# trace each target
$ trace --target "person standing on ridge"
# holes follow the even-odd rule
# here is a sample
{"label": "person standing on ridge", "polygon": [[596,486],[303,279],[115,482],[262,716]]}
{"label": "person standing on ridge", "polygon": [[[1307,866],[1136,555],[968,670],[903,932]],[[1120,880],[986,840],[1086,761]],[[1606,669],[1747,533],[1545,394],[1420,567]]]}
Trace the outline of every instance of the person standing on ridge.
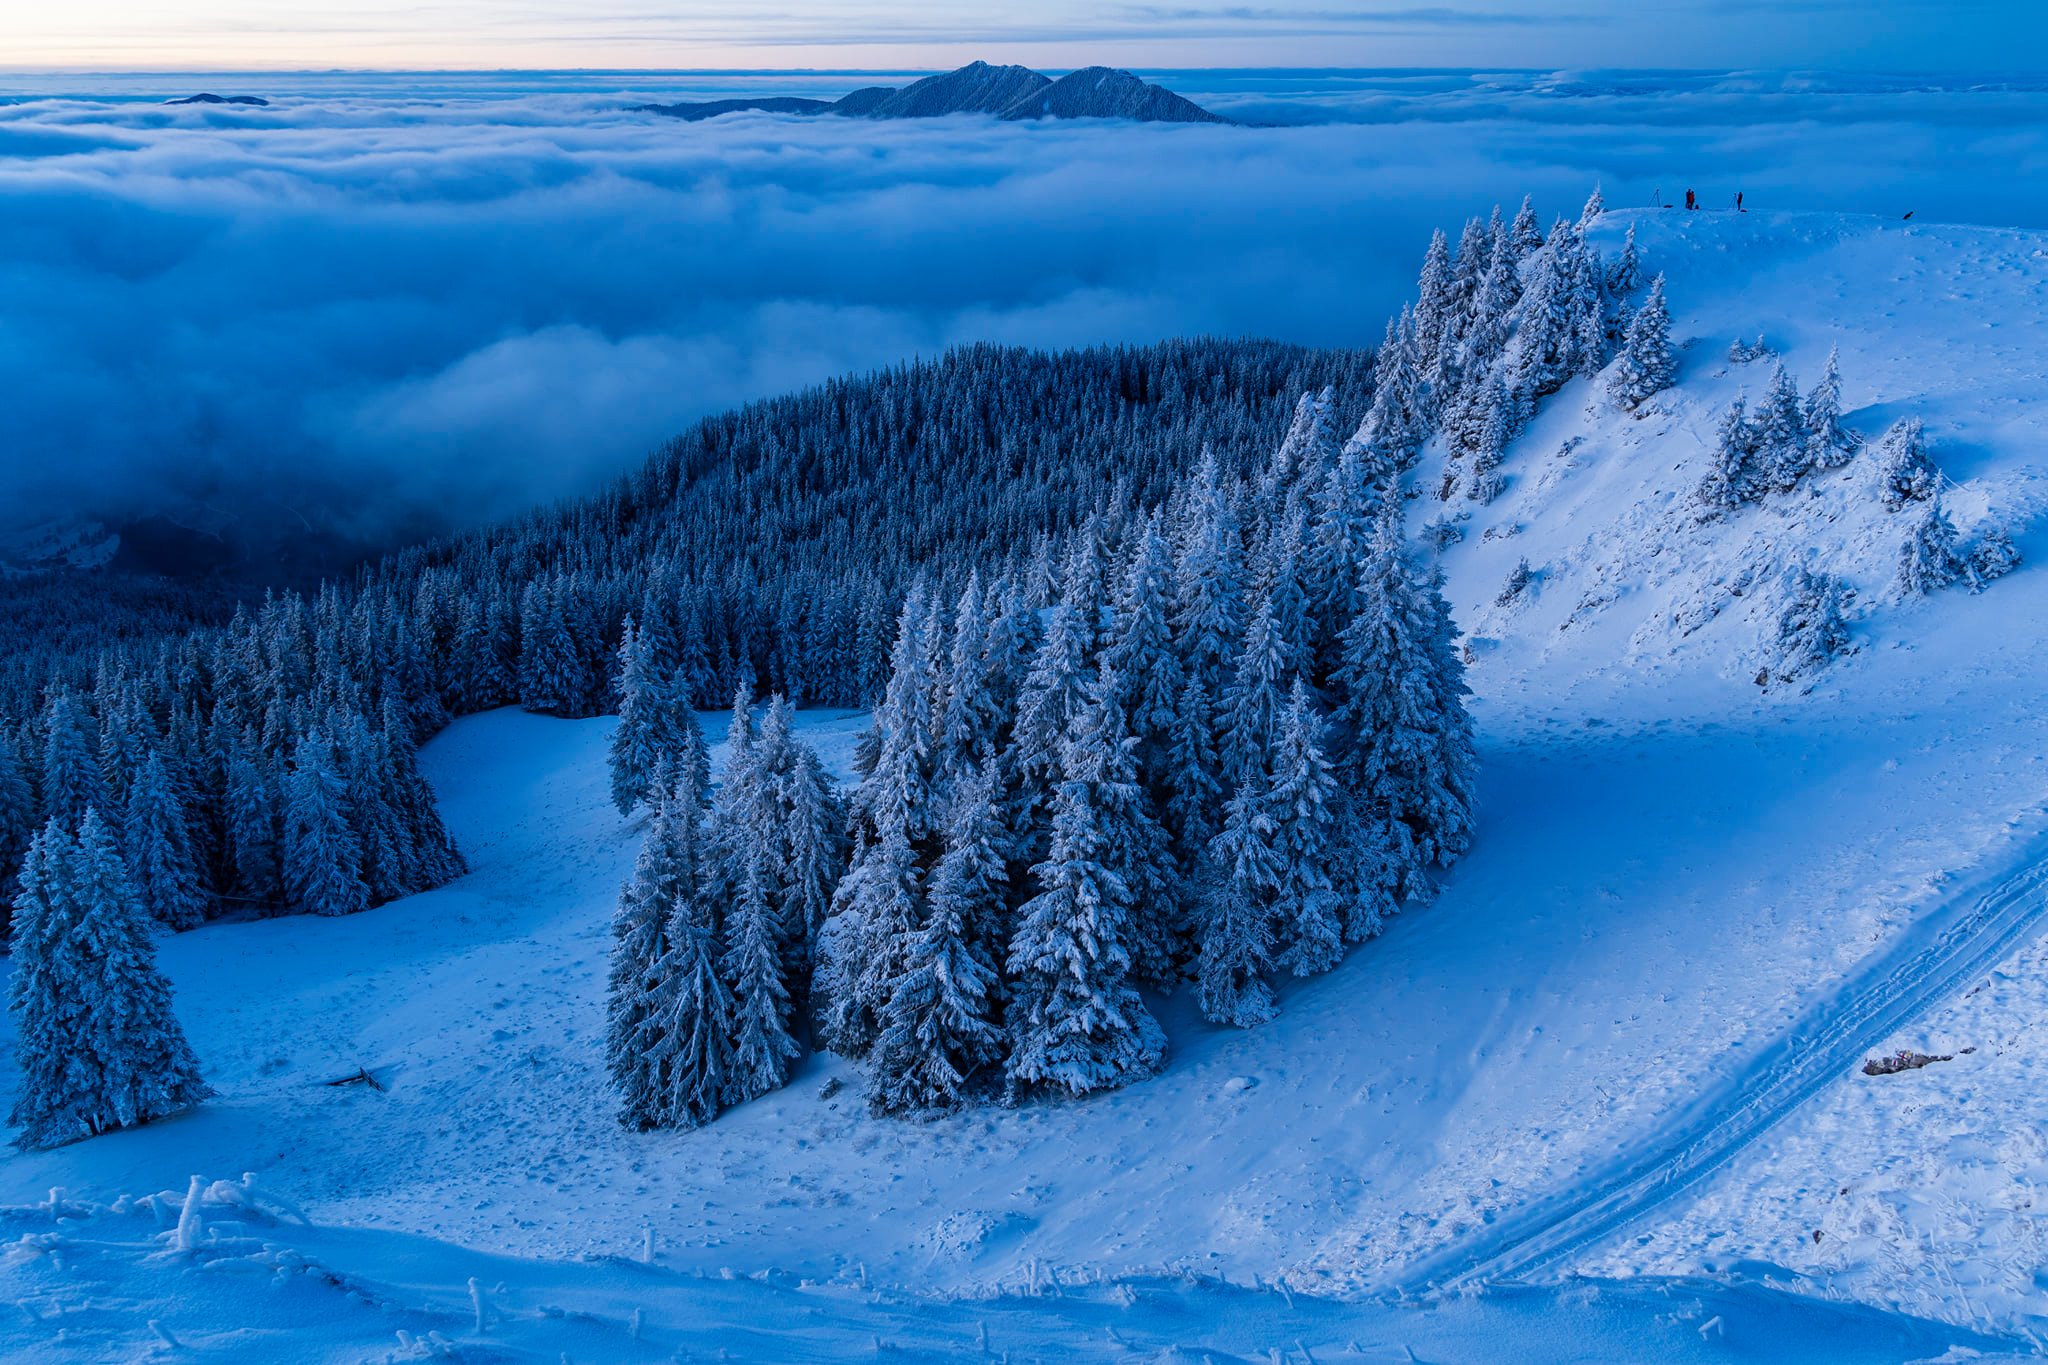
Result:
{"label": "person standing on ridge", "polygon": [[1694,190],[1688,189],[1686,192],[1686,206],[1688,210],[1694,210],[1698,207]]}

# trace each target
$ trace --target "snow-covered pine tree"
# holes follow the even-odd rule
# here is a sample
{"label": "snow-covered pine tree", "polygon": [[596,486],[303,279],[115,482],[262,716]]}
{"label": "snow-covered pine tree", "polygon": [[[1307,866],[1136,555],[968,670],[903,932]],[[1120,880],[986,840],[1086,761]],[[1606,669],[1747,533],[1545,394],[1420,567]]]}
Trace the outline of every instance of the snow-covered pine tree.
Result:
{"label": "snow-covered pine tree", "polygon": [[997,787],[985,769],[962,774],[946,836],[946,848],[931,879],[925,921],[914,930],[904,955],[905,969],[882,1014],[881,1031],[871,1057],[867,1103],[877,1114],[945,1112],[958,1106],[969,1086],[1001,1058],[1003,1037],[999,1022],[1001,991],[995,956],[1006,942],[1007,875],[1003,851],[1007,839]]}
{"label": "snow-covered pine tree", "polygon": [[629,814],[633,808],[647,798],[664,755],[660,742],[661,718],[666,708],[661,686],[650,663],[649,651],[631,615],[624,620],[622,638],[617,653],[617,686],[620,698],[619,718],[608,746],[612,800],[622,815]]}
{"label": "snow-covered pine tree", "polygon": [[[814,993],[825,1003],[819,1029],[826,1046],[846,1056],[866,1056],[878,1033],[880,1016],[901,974],[908,933],[923,921],[924,881],[937,856],[934,832],[939,819],[931,776],[936,744],[933,732],[931,651],[925,634],[929,615],[923,590],[915,588],[901,610],[891,672],[876,720],[877,747],[874,765],[863,779],[854,799],[857,839],[852,865],[834,893],[832,912],[821,935]],[[1078,613],[1072,613],[1069,640],[1078,650]]]}
{"label": "snow-covered pine tree", "polygon": [[1509,228],[1509,240],[1515,261],[1525,260],[1545,245],[1545,239],[1540,226],[1540,221],[1533,207],[1532,197],[1525,196]]}
{"label": "snow-covered pine tree", "polygon": [[1957,532],[1943,509],[1938,491],[1929,496],[1913,530],[1901,548],[1897,581],[1900,592],[1908,596],[1927,595],[1953,584],[1963,577],[1965,566],[1956,549]]}
{"label": "snow-covered pine tree", "polygon": [[1756,443],[1756,466],[1764,483],[1770,490],[1782,493],[1793,490],[1809,469],[1811,462],[1806,443],[1806,425],[1799,391],[1781,363],[1775,368],[1771,382],[1753,420]]}
{"label": "snow-covered pine tree", "polygon": [[1841,425],[1841,401],[1838,348],[1832,348],[1828,356],[1821,376],[1805,398],[1802,411],[1806,447],[1812,467],[1823,470],[1840,468],[1853,458],[1859,443],[1856,436]]}
{"label": "snow-covered pine tree", "polygon": [[1595,224],[1605,211],[1604,195],[1600,186],[1596,184],[1584,205],[1576,226],[1577,230],[1582,233]]}
{"label": "snow-covered pine tree", "polygon": [[287,896],[295,911],[336,916],[361,910],[368,905],[368,891],[362,879],[362,849],[347,810],[347,785],[337,766],[333,744],[323,732],[312,729],[299,739],[293,751],[293,767],[286,784],[282,869]]}
{"label": "snow-covered pine tree", "polygon": [[731,1042],[734,1002],[717,968],[717,942],[712,910],[704,896],[678,900],[671,909],[666,932],[668,950],[658,971],[665,988],[649,1031],[652,1042],[648,1065],[662,1086],[659,1127],[696,1128],[716,1117],[731,1092],[734,1062]]}
{"label": "snow-covered pine tree", "polygon": [[1424,400],[1414,318],[1405,305],[1397,321],[1389,322],[1376,358],[1373,400],[1367,414],[1346,445],[1358,451],[1376,483],[1405,471],[1412,465],[1431,429]]}
{"label": "snow-covered pine tree", "polygon": [[987,611],[988,603],[977,573],[971,571],[953,613],[950,647],[943,679],[937,680],[936,691],[944,697],[944,706],[937,721],[939,734],[934,769],[941,786],[950,785],[964,770],[993,763],[1002,726],[1002,700],[991,686],[991,661],[988,654],[991,626]]}
{"label": "snow-covered pine tree", "polygon": [[17,1026],[17,1057],[24,1077],[10,1121],[22,1129],[16,1144],[26,1148],[49,1147],[182,1112],[212,1093],[202,1081],[196,1061],[172,1010],[170,985],[157,968],[149,923],[125,868],[114,832],[94,809],[86,810],[75,840],[54,819],[34,842],[25,861],[16,906],[10,1003]]}
{"label": "snow-covered pine tree", "polygon": [[1447,332],[1453,328],[1455,300],[1451,254],[1448,239],[1440,228],[1433,232],[1419,278],[1417,300],[1414,313],[1415,363],[1419,374],[1427,376],[1436,369]]}
{"label": "snow-covered pine tree", "polygon": [[1981,532],[1965,558],[1966,573],[1974,593],[1990,583],[2019,567],[2021,557],[2008,532],[2002,526],[1992,525]]}
{"label": "snow-covered pine tree", "polygon": [[781,1087],[787,1080],[789,1065],[801,1052],[789,1029],[791,1006],[784,971],[782,921],[777,873],[771,865],[779,831],[757,827],[749,830],[750,840],[737,868],[729,867],[720,880],[731,888],[724,916],[725,949],[720,966],[732,998],[732,1052],[724,1103],[735,1106]]}
{"label": "snow-covered pine tree", "polygon": [[1494,374],[1480,388],[1479,424],[1476,438],[1469,451],[1470,471],[1467,481],[1467,495],[1472,500],[1488,504],[1498,495],[1505,480],[1499,471],[1509,443],[1520,426],[1520,411],[1501,377]]}
{"label": "snow-covered pine tree", "polygon": [[1197,968],[1198,1002],[1206,1019],[1249,1028],[1268,1021],[1277,1013],[1267,976],[1271,968],[1273,906],[1283,872],[1275,842],[1277,831],[1271,816],[1271,779],[1262,764],[1238,784],[1227,803],[1224,823],[1210,850],[1206,871],[1208,883]]}
{"label": "snow-covered pine tree", "polygon": [[130,784],[123,828],[123,844],[141,907],[155,921],[173,929],[190,929],[203,922],[209,899],[202,887],[200,870],[191,850],[184,806],[168,774],[161,754],[151,751]]}
{"label": "snow-covered pine tree", "polygon": [[1733,510],[1756,499],[1762,486],[1762,477],[1758,467],[1758,434],[1748,416],[1746,398],[1738,396],[1723,416],[1707,471],[1696,494],[1706,515],[1711,516]]}
{"label": "snow-covered pine tree", "polygon": [[1607,291],[1613,298],[1628,298],[1642,285],[1642,267],[1636,243],[1636,228],[1631,224],[1627,230],[1622,250],[1607,271]]}
{"label": "snow-covered pine tree", "polygon": [[68,690],[53,693],[43,712],[43,740],[42,807],[45,818],[54,818],[74,827],[87,808],[106,808],[108,797],[98,756],[98,729],[82,698]]}
{"label": "snow-covered pine tree", "polygon": [[1630,321],[1624,343],[1608,386],[1611,398],[1622,408],[1632,410],[1652,395],[1669,388],[1676,378],[1676,361],[1670,338],[1670,323],[1663,275],[1658,275],[1651,285],[1649,295]]}
{"label": "snow-covered pine tree", "polygon": [[12,738],[0,729],[0,938],[5,938],[11,907],[14,878],[34,834],[34,795],[25,765]]}
{"label": "snow-covered pine tree", "polygon": [[1845,612],[1849,591],[1841,579],[1798,566],[1786,578],[1783,603],[1776,618],[1769,651],[1768,671],[1778,679],[1789,682],[1819,671],[1850,648],[1850,634]]}
{"label": "snow-covered pine tree", "polygon": [[1342,898],[1330,871],[1344,862],[1338,815],[1344,804],[1320,738],[1324,726],[1304,681],[1296,677],[1271,758],[1267,811],[1275,829],[1273,843],[1279,870],[1272,908],[1278,963],[1300,977],[1326,971],[1342,958],[1343,949]]}
{"label": "snow-covered pine tree", "polygon": [[1472,779],[1475,762],[1462,665],[1455,648],[1455,629],[1438,583],[1417,573],[1401,531],[1399,508],[1391,503],[1380,519],[1371,553],[1360,569],[1360,611],[1346,632],[1341,666],[1332,681],[1339,738],[1334,758],[1341,784],[1378,832],[1362,836],[1390,896],[1411,898],[1427,891],[1426,868],[1447,865],[1469,845],[1472,816]]}
{"label": "snow-covered pine tree", "polygon": [[607,986],[606,1068],[621,1099],[620,1122],[642,1131],[662,1125],[668,1113],[669,1089],[654,1067],[660,1052],[659,1030],[671,1013],[674,983],[665,975],[673,965],[668,930],[678,905],[694,904],[702,894],[703,821],[701,751],[697,756],[698,775],[680,777],[672,790],[656,794],[648,829],[631,878],[622,889],[612,924],[612,944]]}
{"label": "snow-covered pine tree", "polygon": [[1897,512],[1912,502],[1929,501],[1937,495],[1940,476],[1927,447],[1923,425],[1918,418],[1906,417],[1896,420],[1880,439],[1877,450],[1877,476],[1879,497],[1887,512]]}
{"label": "snow-covered pine tree", "polygon": [[1165,1038],[1131,981],[1139,888],[1128,877],[1133,862],[1131,814],[1139,798],[1121,714],[1097,696],[1077,720],[1062,749],[1061,775],[1052,804],[1052,837],[1047,859],[1032,870],[1037,893],[1021,907],[1008,958],[1012,995],[1007,1021],[1012,1045],[1006,1068],[1012,1087],[1043,1087],[1076,1095],[1117,1087],[1155,1071],[1164,1057]]}
{"label": "snow-covered pine tree", "polygon": [[224,827],[232,873],[231,887],[239,897],[265,905],[278,905],[284,898],[279,864],[278,819],[272,784],[262,764],[252,755],[252,743],[238,742],[226,763]]}
{"label": "snow-covered pine tree", "polygon": [[1223,774],[1226,787],[1235,788],[1250,780],[1251,774],[1265,767],[1285,702],[1286,691],[1295,675],[1290,666],[1294,656],[1290,644],[1279,636],[1268,595],[1260,594],[1250,613],[1233,677],[1223,700]]}

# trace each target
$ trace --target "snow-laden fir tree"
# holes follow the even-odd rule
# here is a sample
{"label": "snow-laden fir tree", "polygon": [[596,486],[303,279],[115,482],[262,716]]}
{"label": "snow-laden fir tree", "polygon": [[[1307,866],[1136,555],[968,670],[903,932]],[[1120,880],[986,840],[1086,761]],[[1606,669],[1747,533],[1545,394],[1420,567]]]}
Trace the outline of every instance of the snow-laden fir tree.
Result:
{"label": "snow-laden fir tree", "polygon": [[1239,781],[1227,803],[1223,826],[1212,845],[1205,870],[1208,880],[1197,972],[1197,999],[1205,1019],[1247,1028],[1269,1021],[1277,1013],[1267,976],[1271,970],[1273,907],[1283,874],[1271,812],[1271,781],[1263,762]]}
{"label": "snow-laden fir tree", "polygon": [[649,1069],[661,1084],[659,1103],[660,1127],[695,1128],[718,1116],[733,1088],[733,999],[717,967],[717,939],[713,910],[704,896],[679,900],[672,906],[666,929],[668,949],[658,970],[665,987],[651,1025]]}
{"label": "snow-laden fir tree", "polygon": [[989,652],[991,626],[987,598],[977,573],[970,571],[954,610],[945,675],[935,688],[945,702],[939,716],[935,771],[942,784],[951,784],[965,770],[993,763],[1001,727],[1004,698],[995,689]]}
{"label": "snow-laden fir tree", "polygon": [[1012,1087],[1054,1090],[1076,1095],[1119,1086],[1154,1072],[1164,1058],[1165,1038],[1140,997],[1131,975],[1138,891],[1130,882],[1129,816],[1140,798],[1118,708],[1101,705],[1099,696],[1078,718],[1062,749],[1062,764],[1051,811],[1052,835],[1047,859],[1032,870],[1036,894],[1021,907],[1007,962],[1012,994],[1007,1019],[1011,1048],[1005,1067]]}
{"label": "snow-laden fir tree", "polygon": [[1901,548],[1897,580],[1899,591],[1906,596],[1927,595],[1956,583],[1964,574],[1965,566],[1957,550],[1957,536],[1936,492],[1929,497],[1911,533]]}
{"label": "snow-laden fir tree", "polygon": [[1755,464],[1762,483],[1773,492],[1791,492],[1811,466],[1806,441],[1806,424],[1800,393],[1782,363],[1776,369],[1752,420],[1755,443]]}
{"label": "snow-laden fir tree", "polygon": [[1274,741],[1289,686],[1297,675],[1295,652],[1280,633],[1274,619],[1270,597],[1261,593],[1250,613],[1234,676],[1225,694],[1223,708],[1223,772],[1226,785],[1234,788],[1248,780],[1248,775],[1262,767]]}
{"label": "snow-laden fir tree", "polygon": [[123,828],[123,845],[142,908],[150,918],[172,929],[194,928],[203,921],[208,903],[192,848],[184,808],[159,752],[151,752],[130,784]]}
{"label": "snow-laden fir tree", "polygon": [[1932,500],[1937,493],[1940,476],[1927,447],[1923,425],[1918,418],[1907,417],[1896,420],[1880,439],[1876,453],[1878,492],[1886,511],[1897,512],[1910,503]]}
{"label": "snow-laden fir tree", "polygon": [[777,904],[780,889],[772,862],[779,831],[757,826],[749,831],[754,837],[739,858],[739,866],[722,879],[731,889],[724,913],[725,947],[721,968],[732,995],[732,1049],[725,1103],[740,1104],[781,1087],[787,1080],[789,1065],[801,1052],[790,1031],[791,998],[785,981],[781,911]]}
{"label": "snow-laden fir tree", "polygon": [[1278,963],[1300,977],[1326,971],[1340,961],[1343,950],[1343,899],[1331,871],[1343,864],[1345,853],[1339,819],[1345,803],[1320,739],[1324,723],[1303,680],[1296,677],[1271,757],[1267,810],[1274,827],[1273,847],[1278,856],[1279,873],[1272,909]]}
{"label": "snow-laden fir tree", "polygon": [[1615,298],[1625,298],[1634,294],[1642,285],[1642,270],[1640,257],[1636,244],[1636,230],[1632,223],[1627,230],[1622,249],[1609,267],[1606,280],[1608,293]]}
{"label": "snow-laden fir tree", "polygon": [[49,1147],[185,1111],[210,1094],[172,1008],[170,985],[156,967],[150,923],[124,865],[114,832],[95,810],[85,811],[75,840],[53,819],[33,843],[25,860],[15,907],[10,1005],[14,1016],[22,1084],[9,1121],[22,1128],[16,1144],[25,1148]]}
{"label": "snow-laden fir tree", "polygon": [[1438,229],[1433,232],[1419,278],[1417,300],[1414,314],[1415,362],[1418,372],[1425,377],[1436,370],[1447,333],[1452,330],[1456,303],[1450,247],[1445,233]]}
{"label": "snow-laden fir tree", "polygon": [[1839,349],[1830,350],[1821,375],[1804,400],[1802,411],[1807,453],[1812,467],[1821,470],[1840,468],[1853,458],[1858,446],[1858,439],[1842,425],[1839,361]]}
{"label": "snow-laden fir tree", "polygon": [[1676,361],[1670,338],[1670,321],[1662,274],[1653,281],[1648,296],[1632,317],[1609,383],[1609,394],[1620,407],[1632,410],[1650,397],[1670,387],[1676,378]]}
{"label": "snow-laden fir tree", "polygon": [[14,879],[34,832],[34,796],[26,768],[13,741],[4,731],[0,731],[0,937],[5,935]]}
{"label": "snow-laden fir tree", "polygon": [[1389,499],[1368,558],[1360,567],[1360,610],[1345,633],[1341,665],[1331,680],[1336,702],[1336,764],[1341,784],[1359,806],[1361,843],[1354,849],[1358,862],[1375,864],[1383,892],[1398,898],[1426,893],[1428,867],[1447,865],[1470,844],[1475,757],[1455,627],[1435,576],[1425,577],[1412,562],[1401,530],[1399,507]]}
{"label": "snow-laden fir tree", "polygon": [[1767,670],[1780,681],[1792,681],[1819,671],[1849,649],[1851,636],[1845,612],[1850,591],[1839,578],[1802,567],[1795,568],[1787,577],[1784,601],[1778,613],[1770,643]]}
{"label": "snow-laden fir tree", "polygon": [[1515,260],[1523,260],[1540,250],[1546,243],[1531,197],[1525,196],[1509,228],[1509,239]]}
{"label": "snow-laden fir tree", "polygon": [[1001,985],[996,956],[1004,942],[1007,883],[1003,814],[996,785],[985,770],[966,773],[957,789],[943,854],[931,879],[924,922],[913,930],[904,955],[904,970],[882,1014],[881,1030],[870,1058],[868,1104],[877,1114],[945,1112],[959,1106],[969,1086],[1001,1060],[1003,1041],[1000,1020]]}
{"label": "snow-laden fir tree", "polygon": [[317,729],[302,736],[293,752],[293,767],[286,784],[282,859],[285,888],[292,908],[306,914],[344,915],[366,908],[370,894],[362,879],[362,849],[347,808],[347,784],[337,765],[333,743]]}
{"label": "snow-laden fir tree", "polygon": [[1965,557],[1965,570],[1973,592],[1977,591],[1992,581],[2016,569],[2021,561],[2021,557],[2008,532],[1994,524],[1981,532]]}
{"label": "snow-laden fir tree", "polygon": [[239,897],[265,905],[276,905],[284,899],[279,862],[276,803],[270,778],[252,752],[253,744],[238,744],[226,763],[224,824],[229,856],[233,870],[231,887]]}
{"label": "snow-laden fir tree", "polygon": [[44,746],[43,750],[42,807],[45,818],[58,819],[74,826],[88,807],[107,809],[108,799],[98,755],[98,730],[83,700],[73,692],[61,691],[51,697],[43,713]]}
{"label": "snow-laden fir tree", "polygon": [[1597,183],[1585,203],[1576,225],[1578,231],[1583,232],[1594,225],[1605,212],[1605,202],[1601,187]]}
{"label": "snow-laden fir tree", "polygon": [[[851,866],[835,892],[832,912],[821,938],[815,991],[825,1005],[819,1026],[826,1046],[847,1056],[866,1056],[878,1032],[880,1016],[900,975],[909,933],[923,920],[924,879],[937,856],[934,832],[939,819],[931,775],[936,746],[933,730],[933,654],[927,639],[928,612],[923,592],[914,590],[900,614],[891,675],[875,718],[876,758],[854,796],[856,843]],[[1068,628],[1078,650],[1079,622],[1071,619]]]}
{"label": "snow-laden fir tree", "polygon": [[649,663],[649,650],[631,616],[625,619],[621,642],[617,653],[620,706],[618,721],[609,744],[609,760],[612,800],[623,816],[649,796],[659,767],[670,754],[664,744],[660,718],[666,709],[666,699]]}
{"label": "snow-laden fir tree", "polygon": [[621,1123],[643,1131],[664,1124],[669,1110],[669,1086],[656,1067],[663,1052],[660,1030],[673,1014],[672,946],[668,933],[678,906],[693,906],[703,897],[704,815],[707,765],[701,738],[676,758],[673,786],[656,796],[648,829],[631,878],[622,889],[613,920],[607,995],[606,1065],[611,1081],[621,1098]]}
{"label": "snow-laden fir tree", "polygon": [[1723,415],[1707,470],[1696,494],[1705,514],[1709,516],[1733,510],[1757,499],[1763,485],[1758,463],[1758,437],[1754,426],[1749,419],[1746,399],[1739,395]]}

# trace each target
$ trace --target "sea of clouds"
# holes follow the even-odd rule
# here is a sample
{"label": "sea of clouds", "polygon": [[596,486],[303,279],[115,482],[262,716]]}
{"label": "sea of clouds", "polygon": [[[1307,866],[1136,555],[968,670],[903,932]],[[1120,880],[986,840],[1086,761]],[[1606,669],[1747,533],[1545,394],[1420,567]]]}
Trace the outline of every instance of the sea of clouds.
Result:
{"label": "sea of clouds", "polygon": [[[745,115],[692,125],[629,111],[634,99],[837,92],[887,77],[0,78],[0,224],[0,522],[209,508],[220,521],[318,527],[367,544],[478,522],[597,486],[700,414],[977,339],[1053,347],[1203,333],[1266,335],[1313,344],[1371,344],[1410,287],[1429,231],[1531,193],[1546,217],[1575,210],[1596,181],[1617,205],[1680,197],[1689,186],[1718,206],[1743,189],[1753,209],[1817,209],[1999,224],[2048,225],[2048,89],[1776,76],[1190,73],[1162,79],[1219,111],[1270,126],[1001,125],[975,118],[899,123]],[[263,110],[160,104],[196,87],[271,96]]]}

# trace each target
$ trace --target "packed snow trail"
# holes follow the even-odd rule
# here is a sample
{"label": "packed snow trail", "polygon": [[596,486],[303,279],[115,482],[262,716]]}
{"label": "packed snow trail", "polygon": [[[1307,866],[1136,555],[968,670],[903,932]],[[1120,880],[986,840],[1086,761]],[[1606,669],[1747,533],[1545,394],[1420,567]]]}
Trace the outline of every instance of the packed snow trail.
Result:
{"label": "packed snow trail", "polygon": [[1397,1282],[1408,1293],[1447,1289],[1478,1282],[1527,1281],[1563,1265],[1678,1197],[1748,1147],[1901,1028],[1958,994],[1969,979],[1986,971],[2039,931],[2048,908],[2048,838],[2035,839],[2019,869],[1986,888],[1981,881],[1926,916],[1832,999],[1817,1006],[1758,1057],[1757,1065],[1725,1085],[1653,1147],[1487,1228],[1483,1233],[1410,1265]]}

